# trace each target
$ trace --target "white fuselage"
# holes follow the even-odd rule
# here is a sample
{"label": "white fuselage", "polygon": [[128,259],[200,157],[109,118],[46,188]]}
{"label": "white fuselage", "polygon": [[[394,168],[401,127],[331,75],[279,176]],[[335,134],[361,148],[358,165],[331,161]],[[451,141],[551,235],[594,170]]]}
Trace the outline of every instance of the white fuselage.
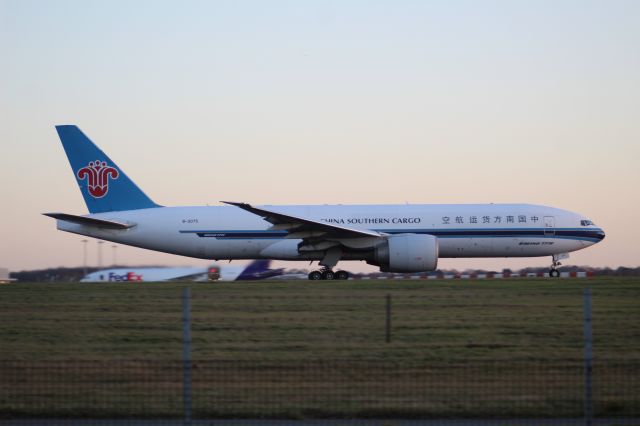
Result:
{"label": "white fuselage", "polygon": [[[270,210],[294,216],[303,217],[349,228],[371,230],[391,235],[408,233],[429,234],[438,237],[439,257],[447,258],[466,257],[522,257],[545,256],[571,252],[590,246],[604,238],[604,232],[581,215],[556,208],[526,204],[428,204],[424,205],[342,205],[268,206]],[[203,259],[243,259],[320,260],[323,254],[312,252],[300,254],[297,249],[301,240],[287,238],[287,230],[270,230],[270,224],[258,216],[232,206],[163,207],[94,214],[89,217],[136,224],[128,229],[104,229],[58,220],[58,229],[137,247]],[[359,251],[356,247],[342,255],[342,260],[366,260],[366,250]]]}

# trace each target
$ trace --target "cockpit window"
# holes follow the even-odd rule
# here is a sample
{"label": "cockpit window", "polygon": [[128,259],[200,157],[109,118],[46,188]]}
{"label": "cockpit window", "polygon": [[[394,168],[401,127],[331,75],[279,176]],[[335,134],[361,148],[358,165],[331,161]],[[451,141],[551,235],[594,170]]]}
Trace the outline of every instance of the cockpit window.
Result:
{"label": "cockpit window", "polygon": [[589,226],[596,225],[590,220],[580,220],[581,226]]}

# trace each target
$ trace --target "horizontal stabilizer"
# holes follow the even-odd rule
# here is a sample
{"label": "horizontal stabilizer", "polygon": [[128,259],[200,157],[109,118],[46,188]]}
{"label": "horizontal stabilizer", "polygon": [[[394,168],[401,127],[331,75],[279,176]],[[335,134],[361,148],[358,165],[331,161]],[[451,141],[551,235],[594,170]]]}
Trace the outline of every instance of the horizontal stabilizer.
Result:
{"label": "horizontal stabilizer", "polygon": [[62,213],[43,213],[43,215],[59,220],[61,220],[86,226],[92,226],[100,228],[115,229],[127,229],[136,225],[110,220],[99,219],[83,216],[74,215]]}

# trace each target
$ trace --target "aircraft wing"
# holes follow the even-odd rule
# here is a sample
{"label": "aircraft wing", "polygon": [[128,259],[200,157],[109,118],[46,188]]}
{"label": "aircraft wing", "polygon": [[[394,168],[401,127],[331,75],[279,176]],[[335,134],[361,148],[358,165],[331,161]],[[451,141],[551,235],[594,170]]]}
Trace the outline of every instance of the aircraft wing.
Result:
{"label": "aircraft wing", "polygon": [[331,239],[372,238],[378,238],[382,239],[386,234],[381,233],[374,231],[350,228],[311,219],[286,214],[263,208],[255,207],[247,203],[222,201],[223,203],[235,206],[262,217],[267,221],[273,224],[270,230],[284,230],[289,231],[288,239],[306,239],[310,238],[319,239]]}

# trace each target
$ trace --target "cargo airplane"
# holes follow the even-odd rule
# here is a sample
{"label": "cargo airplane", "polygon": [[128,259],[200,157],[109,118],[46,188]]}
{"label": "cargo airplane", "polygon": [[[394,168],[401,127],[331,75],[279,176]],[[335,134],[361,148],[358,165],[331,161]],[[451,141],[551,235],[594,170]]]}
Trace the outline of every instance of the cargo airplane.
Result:
{"label": "cargo airplane", "polygon": [[99,270],[88,274],[82,278],[80,282],[128,282],[193,281],[197,282],[210,281],[244,281],[269,279],[285,275],[284,269],[269,269],[270,260],[258,259],[244,266],[238,265],[215,265],[207,267],[122,267]]}
{"label": "cargo airplane", "polygon": [[101,150],[75,125],[55,126],[90,214],[44,213],[57,220],[59,230],[152,250],[203,259],[261,259],[318,261],[322,268],[308,273],[311,280],[348,279],[348,272],[333,269],[339,261],[356,260],[378,266],[382,272],[414,273],[436,270],[438,258],[538,257],[551,256],[550,277],[559,277],[558,265],[570,252],[586,248],[604,239],[605,233],[588,218],[576,213],[556,208],[529,204],[322,205],[257,206],[243,202],[221,201],[226,205],[215,206],[165,207],[155,203]]}

